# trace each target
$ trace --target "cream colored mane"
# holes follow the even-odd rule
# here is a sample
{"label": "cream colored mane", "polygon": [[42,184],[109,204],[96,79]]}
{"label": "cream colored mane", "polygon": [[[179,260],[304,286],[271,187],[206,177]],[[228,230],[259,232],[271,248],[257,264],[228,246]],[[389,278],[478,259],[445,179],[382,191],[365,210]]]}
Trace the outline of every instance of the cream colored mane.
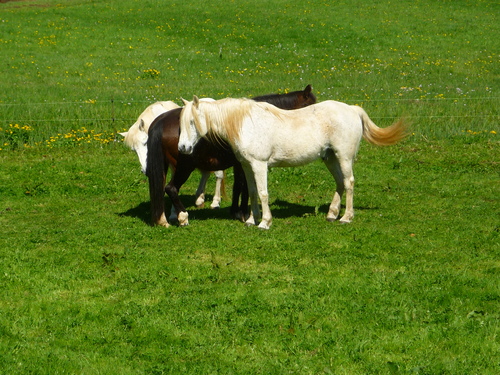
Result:
{"label": "cream colored mane", "polygon": [[[257,107],[270,112],[279,119],[282,119],[284,111],[272,105],[265,102],[255,102],[254,100],[245,98],[238,99],[230,98],[226,98],[210,103],[203,103],[203,112],[205,116],[206,128],[207,132],[206,136],[211,137],[219,137],[223,138],[232,144],[239,139],[240,131],[244,120],[251,115],[252,108]],[[196,98],[193,102],[194,107],[192,112],[194,123],[199,134],[203,134],[204,131],[196,108],[200,106],[201,102],[196,103]]]}

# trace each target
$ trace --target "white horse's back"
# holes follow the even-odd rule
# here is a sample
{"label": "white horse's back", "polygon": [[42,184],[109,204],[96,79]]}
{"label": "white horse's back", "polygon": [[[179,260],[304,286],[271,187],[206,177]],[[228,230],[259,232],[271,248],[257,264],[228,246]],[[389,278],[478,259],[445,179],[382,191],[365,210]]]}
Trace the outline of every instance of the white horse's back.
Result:
{"label": "white horse's back", "polygon": [[237,149],[245,150],[246,155],[258,160],[267,160],[268,167],[287,167],[303,165],[311,162],[319,158],[324,158],[329,150],[340,150],[344,153],[352,155],[357,152],[357,147],[351,147],[358,144],[363,134],[363,127],[361,119],[356,110],[343,103],[332,101],[326,101],[321,103],[290,111],[280,110],[266,103],[259,103],[249,116],[244,119],[235,145]]}

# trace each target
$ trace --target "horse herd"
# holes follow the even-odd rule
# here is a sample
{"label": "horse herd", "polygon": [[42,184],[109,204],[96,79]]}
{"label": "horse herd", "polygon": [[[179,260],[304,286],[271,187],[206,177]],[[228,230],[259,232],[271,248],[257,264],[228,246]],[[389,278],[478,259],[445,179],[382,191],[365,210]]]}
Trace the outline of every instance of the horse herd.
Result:
{"label": "horse herd", "polygon": [[[346,192],[346,208],[340,222],[350,222],[354,216],[353,203],[354,176],[351,168],[362,137],[372,144],[383,146],[395,144],[406,136],[406,127],[402,119],[387,128],[380,128],[373,123],[362,108],[334,101],[317,103],[310,84],[304,90],[283,94],[274,94],[245,99],[198,99],[195,95],[190,102],[183,100],[185,106],[181,107],[172,102],[158,102],[149,106],[123,136],[126,144],[137,152],[142,170],[148,177],[153,225],[170,226],[164,211],[164,194],[168,194],[173,204],[169,220],[178,222],[180,226],[188,225],[188,213],[179,198],[179,190],[194,170],[199,169],[203,175],[196,193],[196,206],[203,206],[205,185],[212,170],[217,178],[216,190],[211,208],[219,207],[224,170],[233,166],[234,178],[232,201],[230,212],[232,217],[268,230],[272,221],[267,190],[267,170],[271,167],[283,167],[303,165],[321,158],[336,181],[336,190],[327,215],[327,220],[334,221],[339,217],[342,195]],[[167,173],[170,168],[172,173],[169,183],[165,186]],[[258,204],[259,198],[262,206],[262,216]],[[251,211],[247,205],[250,197]]]}

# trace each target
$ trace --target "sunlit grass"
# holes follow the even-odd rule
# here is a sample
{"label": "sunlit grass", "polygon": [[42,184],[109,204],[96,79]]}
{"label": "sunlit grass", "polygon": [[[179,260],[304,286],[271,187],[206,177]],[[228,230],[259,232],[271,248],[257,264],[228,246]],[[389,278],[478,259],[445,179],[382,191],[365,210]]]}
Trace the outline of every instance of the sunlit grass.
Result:
{"label": "sunlit grass", "polygon": [[[499,374],[500,322],[498,196],[499,125],[498,4],[492,1],[319,1],[308,2],[239,0],[209,3],[197,0],[186,2],[142,1],[45,0],[0,3],[2,66],[0,97],[0,374],[100,373],[144,374]],[[158,100],[190,99],[193,94],[216,98],[250,96],[299,90],[311,83],[319,101],[333,99],[363,106],[376,123],[385,127],[402,115],[412,123],[410,138],[398,145],[381,149],[362,142],[355,166],[355,219],[350,226],[325,221],[334,181],[320,161],[301,168],[270,170],[268,183],[274,225],[266,233],[229,219],[229,199],[223,200],[221,210],[195,209],[193,195],[200,177],[197,171],[182,188],[181,197],[190,213],[190,227],[150,227],[147,179],[140,171],[136,155],[124,146],[116,132],[128,129],[147,105]],[[215,183],[210,179],[207,191],[209,198]],[[228,191],[234,176],[227,170]]]}
{"label": "sunlit grass", "polygon": [[35,131],[32,127],[27,125],[23,126],[16,124],[10,124],[7,129],[0,128],[0,141],[2,145],[0,151],[5,150],[11,150],[20,147],[28,148],[39,147],[53,148],[54,147],[69,147],[86,145],[93,144],[91,145],[104,146],[119,139],[117,133],[110,131],[97,132],[96,130],[83,127],[64,134],[59,133],[51,136],[44,140],[35,142],[31,140],[31,134]]}

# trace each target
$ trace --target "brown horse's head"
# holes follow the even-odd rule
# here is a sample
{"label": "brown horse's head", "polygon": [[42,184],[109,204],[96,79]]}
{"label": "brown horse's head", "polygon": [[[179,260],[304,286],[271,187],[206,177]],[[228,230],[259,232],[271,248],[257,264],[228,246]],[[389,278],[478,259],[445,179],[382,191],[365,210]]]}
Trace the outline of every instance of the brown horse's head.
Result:
{"label": "brown horse's head", "polygon": [[297,107],[295,108],[302,108],[316,103],[316,97],[312,92],[312,87],[309,83],[303,91],[298,91],[297,94]]}
{"label": "brown horse's head", "polygon": [[252,98],[254,101],[263,102],[267,102],[279,108],[289,110],[297,109],[305,107],[316,103],[316,97],[312,92],[312,88],[309,83],[304,90],[300,91],[294,91],[289,93],[283,94],[272,94],[260,96]]}

